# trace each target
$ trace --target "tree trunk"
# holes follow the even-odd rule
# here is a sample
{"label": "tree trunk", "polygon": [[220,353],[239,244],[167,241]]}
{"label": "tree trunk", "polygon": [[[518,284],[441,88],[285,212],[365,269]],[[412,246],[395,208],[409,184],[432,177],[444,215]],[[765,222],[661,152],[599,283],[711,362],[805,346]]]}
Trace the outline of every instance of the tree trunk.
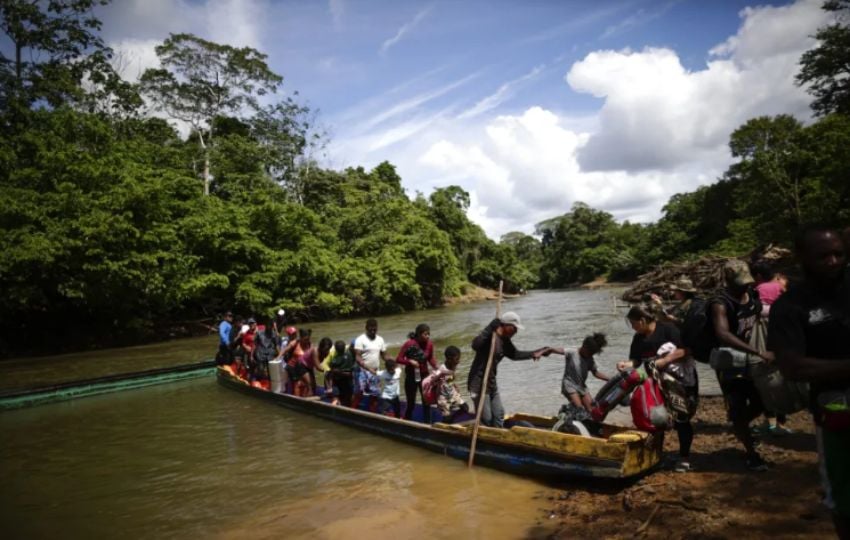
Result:
{"label": "tree trunk", "polygon": [[18,86],[22,85],[22,48],[20,44],[16,42],[15,47],[16,75]]}
{"label": "tree trunk", "polygon": [[204,195],[207,196],[210,194],[210,186],[209,167],[210,163],[209,162],[209,156],[205,152],[204,161],[203,175],[204,189]]}

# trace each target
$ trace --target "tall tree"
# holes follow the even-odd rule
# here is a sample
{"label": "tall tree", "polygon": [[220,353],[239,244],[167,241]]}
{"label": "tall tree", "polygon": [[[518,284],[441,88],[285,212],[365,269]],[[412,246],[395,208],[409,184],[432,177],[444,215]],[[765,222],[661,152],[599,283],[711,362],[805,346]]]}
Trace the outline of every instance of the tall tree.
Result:
{"label": "tall tree", "polygon": [[115,88],[120,80],[110,65],[112,50],[106,47],[98,34],[102,22],[93,15],[93,7],[107,4],[109,0],[4,0],[0,5],[0,28],[11,43],[12,56],[8,57],[0,53],[0,104],[4,109],[14,101],[25,108],[38,101],[43,101],[53,106],[79,102],[85,95],[82,83],[85,78],[99,85],[102,90],[108,86]]}
{"label": "tall tree", "polygon": [[211,174],[210,157],[215,138],[214,119],[220,116],[239,116],[245,108],[254,111],[259,108],[258,97],[277,90],[283,78],[270,70],[266,62],[266,55],[250,47],[237,48],[208,41],[191,34],[172,34],[155,49],[162,68],[145,70],[140,80],[143,93],[151,99],[155,107],[168,115],[189,125],[197,135],[203,161],[202,175],[205,195],[210,193]]}
{"label": "tall tree", "polygon": [[814,37],[820,42],[815,48],[805,52],[801,58],[801,70],[796,79],[799,85],[809,84],[808,90],[815,98],[811,106],[817,115],[822,116],[832,113],[850,114],[850,0],[827,0],[822,6],[824,10],[835,13],[836,18],[835,22],[819,29]]}

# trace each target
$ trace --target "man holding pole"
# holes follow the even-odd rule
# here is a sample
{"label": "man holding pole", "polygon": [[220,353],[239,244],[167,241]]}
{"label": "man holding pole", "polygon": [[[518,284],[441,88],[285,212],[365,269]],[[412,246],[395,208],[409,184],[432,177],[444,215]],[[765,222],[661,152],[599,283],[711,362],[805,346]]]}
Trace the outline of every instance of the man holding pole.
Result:
{"label": "man holding pole", "polygon": [[[468,377],[468,390],[476,407],[481,407],[481,423],[487,426],[502,428],[504,421],[504,409],[501,402],[496,381],[498,363],[505,357],[515,360],[539,359],[543,355],[549,356],[550,349],[545,347],[532,351],[518,351],[511,340],[518,330],[524,329],[517,314],[513,312],[506,312],[500,317],[496,318],[477,336],[473,340],[472,345],[475,355]],[[480,400],[487,363],[492,357],[486,393],[483,400]]]}

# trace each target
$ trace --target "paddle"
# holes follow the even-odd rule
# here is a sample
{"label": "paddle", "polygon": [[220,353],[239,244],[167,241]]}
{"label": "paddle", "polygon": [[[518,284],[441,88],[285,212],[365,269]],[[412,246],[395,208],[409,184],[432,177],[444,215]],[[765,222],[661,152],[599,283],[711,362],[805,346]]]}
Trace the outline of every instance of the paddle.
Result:
{"label": "paddle", "polygon": [[[468,464],[469,469],[473,466],[477,440],[483,408],[484,399],[486,398],[489,377],[495,350],[496,341],[499,337],[494,329],[492,336],[490,350],[485,370],[480,395],[476,408],[476,414],[471,443]],[[496,318],[500,318],[500,313],[502,297],[503,281],[500,280],[496,311]]]}

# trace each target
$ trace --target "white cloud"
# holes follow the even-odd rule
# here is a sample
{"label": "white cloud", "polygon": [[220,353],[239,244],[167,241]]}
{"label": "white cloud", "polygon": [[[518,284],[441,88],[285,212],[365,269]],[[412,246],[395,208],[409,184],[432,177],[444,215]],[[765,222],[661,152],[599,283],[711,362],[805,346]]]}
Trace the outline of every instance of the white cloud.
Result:
{"label": "white cloud", "polygon": [[827,19],[816,1],[803,0],[791,6],[748,8],[741,12],[743,22],[737,34],[711,50],[712,59],[703,70],[691,71],[685,69],[675,51],[664,48],[647,48],[638,52],[629,50],[593,52],[572,66],[565,79],[574,90],[606,99],[600,113],[600,129],[579,152],[579,162],[584,170],[626,170],[635,171],[673,168],[724,151],[730,133],[747,119],[758,115],[788,113],[807,119],[810,99],[803,89],[796,87],[793,80],[801,53],[813,45],[810,35]]}
{"label": "white cloud", "polygon": [[628,29],[646,24],[662,16],[678,2],[672,1],[666,3],[657,9],[648,11],[642,8],[633,14],[613,25],[608,26],[599,39],[605,39]]}
{"label": "white cloud", "polygon": [[421,22],[430,12],[433,8],[433,5],[425,8],[418,12],[412,20],[402,25],[398,30],[394,36],[384,41],[380,48],[380,53],[385,54],[390,48],[398,43],[410,32],[418,26]]}
{"label": "white cloud", "polygon": [[492,94],[478,101],[475,105],[458,115],[458,119],[461,120],[474,117],[491,110],[497,107],[510,98],[515,94],[517,87],[535,78],[544,70],[544,66],[537,66],[529,72],[520,77],[507,82],[503,84]]}
{"label": "white cloud", "polygon": [[154,48],[162,42],[155,39],[140,39],[128,38],[110,44],[114,51],[113,66],[123,79],[130,81],[136,81],[146,69],[159,67],[159,61]]}
{"label": "white cloud", "polygon": [[[612,213],[617,219],[644,222],[658,219],[661,208],[674,193],[690,191],[719,177],[731,161],[727,146],[730,133],[750,117],[766,114],[790,113],[804,119],[809,116],[809,96],[793,82],[800,54],[812,45],[810,35],[826,20],[816,1],[803,0],[790,6],[749,8],[741,12],[742,22],[737,33],[712,50],[704,69],[686,70],[676,51],[666,48],[593,52],[572,66],[565,79],[574,90],[604,99],[601,109],[592,117],[571,118],[537,106],[515,115],[492,115],[500,108],[489,106],[509,94],[510,86],[484,97],[460,116],[442,116],[427,122],[427,112],[417,105],[379,125],[377,130],[346,150],[359,161],[374,164],[385,158],[396,163],[407,187],[427,192],[434,188],[456,183],[471,193],[470,217],[483,226],[492,239],[512,230],[532,231],[535,223],[568,211],[579,200]],[[374,141],[392,141],[388,146],[376,145]]]}

